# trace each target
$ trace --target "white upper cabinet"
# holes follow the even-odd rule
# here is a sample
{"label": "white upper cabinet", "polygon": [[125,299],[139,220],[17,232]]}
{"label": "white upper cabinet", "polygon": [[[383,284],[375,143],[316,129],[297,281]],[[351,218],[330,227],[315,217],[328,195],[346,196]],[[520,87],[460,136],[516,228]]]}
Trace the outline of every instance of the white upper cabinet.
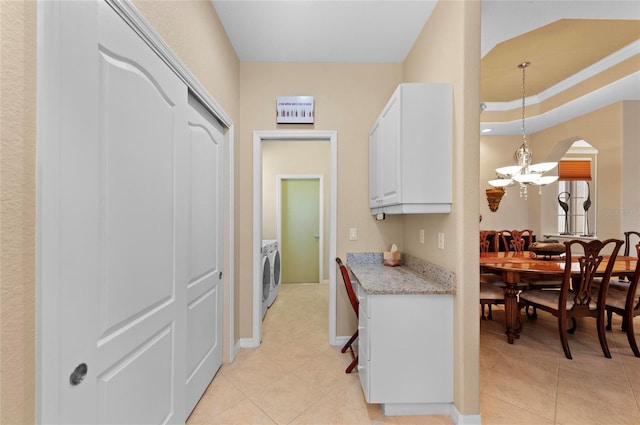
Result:
{"label": "white upper cabinet", "polygon": [[370,207],[373,214],[381,213],[396,214],[425,213],[449,213],[451,208],[452,128],[452,86],[448,84],[407,83],[399,85],[370,131],[369,150]]}

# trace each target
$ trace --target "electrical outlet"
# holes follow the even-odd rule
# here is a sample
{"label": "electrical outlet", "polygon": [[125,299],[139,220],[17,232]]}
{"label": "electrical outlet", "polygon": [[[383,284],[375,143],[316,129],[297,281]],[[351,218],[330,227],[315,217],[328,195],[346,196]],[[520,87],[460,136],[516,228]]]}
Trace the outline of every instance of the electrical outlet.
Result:
{"label": "electrical outlet", "polygon": [[438,247],[439,249],[444,250],[444,233],[442,232],[438,232]]}
{"label": "electrical outlet", "polygon": [[352,227],[352,228],[349,229],[349,240],[353,241],[357,240],[357,228]]}
{"label": "electrical outlet", "polygon": [[419,232],[419,240],[420,244],[424,244],[425,241],[424,236],[424,229],[420,229]]}

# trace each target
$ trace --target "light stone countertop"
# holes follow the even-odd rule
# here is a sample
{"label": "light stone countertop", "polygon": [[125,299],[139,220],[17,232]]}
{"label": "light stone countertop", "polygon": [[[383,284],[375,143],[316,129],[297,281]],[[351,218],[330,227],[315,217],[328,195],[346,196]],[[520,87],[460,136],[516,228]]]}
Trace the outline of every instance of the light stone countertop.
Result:
{"label": "light stone countertop", "polygon": [[420,295],[435,294],[455,294],[455,290],[450,287],[429,279],[423,274],[417,272],[405,266],[393,267],[385,266],[380,263],[349,263],[348,265],[352,273],[367,294],[395,294],[399,295],[406,294]]}

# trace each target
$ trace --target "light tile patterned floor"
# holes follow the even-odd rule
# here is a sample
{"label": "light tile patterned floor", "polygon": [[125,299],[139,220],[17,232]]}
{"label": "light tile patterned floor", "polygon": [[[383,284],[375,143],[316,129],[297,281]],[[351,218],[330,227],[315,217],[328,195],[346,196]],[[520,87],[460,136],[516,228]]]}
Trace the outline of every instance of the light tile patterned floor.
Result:
{"label": "light tile patterned floor", "polygon": [[[324,284],[284,284],[277,299],[263,322],[263,342],[259,348],[240,350],[233,364],[222,367],[188,420],[187,424],[297,424],[410,424],[449,425],[453,423],[448,416],[383,416],[379,406],[365,404],[356,372],[348,375],[343,372],[352,359],[349,353],[342,354],[339,347],[329,346],[327,332],[328,285]],[[640,424],[640,359],[634,357],[620,328],[620,320],[616,318],[614,331],[607,333],[613,359],[603,357],[594,329],[595,321],[586,319],[579,322],[579,330],[569,341],[574,360],[565,359],[557,334],[556,323],[550,315],[540,312],[537,321],[526,321],[521,338],[512,345],[506,343],[504,332],[504,310],[494,306],[493,321],[481,321],[481,378],[481,415],[483,424],[520,424],[597,425]],[[640,318],[636,318],[636,330],[640,329]],[[578,391],[588,385],[589,391]]]}

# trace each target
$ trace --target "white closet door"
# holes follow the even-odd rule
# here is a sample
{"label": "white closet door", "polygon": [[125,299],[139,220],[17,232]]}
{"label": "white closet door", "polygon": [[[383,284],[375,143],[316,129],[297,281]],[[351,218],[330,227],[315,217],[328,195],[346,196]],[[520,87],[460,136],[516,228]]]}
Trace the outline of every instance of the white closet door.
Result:
{"label": "white closet door", "polygon": [[186,148],[189,153],[190,220],[189,225],[189,276],[187,284],[187,367],[186,419],[222,364],[222,313],[223,309],[222,262],[223,218],[222,214],[223,150],[223,129],[216,119],[192,97],[190,97],[188,121],[189,137]]}
{"label": "white closet door", "polygon": [[[59,184],[56,196],[58,220],[57,280],[59,289],[59,321],[57,394],[42,393],[44,398],[58,398],[56,407],[43,413],[43,422],[96,424],[138,424],[183,423],[185,410],[186,320],[185,286],[188,279],[188,200],[183,190],[187,185],[185,141],[188,137],[186,123],[187,87],[105,2],[60,2],[59,10],[63,17],[60,87],[59,158],[49,158],[59,169]],[[84,368],[87,374],[74,386],[71,375],[77,365],[81,376]]]}

